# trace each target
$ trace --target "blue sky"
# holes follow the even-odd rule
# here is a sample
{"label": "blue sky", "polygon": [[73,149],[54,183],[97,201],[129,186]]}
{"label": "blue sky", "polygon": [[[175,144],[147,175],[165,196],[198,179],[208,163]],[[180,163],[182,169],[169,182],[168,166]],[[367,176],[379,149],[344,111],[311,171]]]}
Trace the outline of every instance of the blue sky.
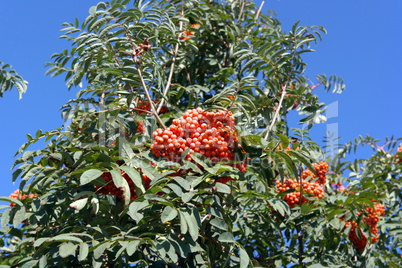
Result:
{"label": "blue sky", "polygon": [[[368,134],[380,139],[390,136],[402,137],[402,122],[399,109],[402,95],[400,78],[402,69],[402,51],[399,47],[402,43],[402,1],[398,0],[341,0],[335,1],[313,0],[273,0],[265,2],[263,9],[275,11],[285,30],[289,30],[292,24],[299,20],[301,25],[323,25],[328,32],[323,41],[313,48],[317,51],[304,57],[308,64],[307,75],[312,78],[317,74],[336,74],[344,79],[347,87],[344,93],[338,94],[323,93],[322,88],[316,90],[323,101],[332,105],[332,116],[327,123],[317,127],[313,134],[314,139],[321,140],[331,125],[337,127],[342,142],[346,142],[360,135]],[[68,92],[61,77],[53,78],[44,75],[44,63],[49,61],[51,55],[69,46],[65,41],[59,39],[62,22],[72,22],[76,17],[82,20],[87,16],[89,7],[99,2],[94,0],[78,0],[60,1],[40,0],[34,1],[20,0],[18,1],[2,1],[0,12],[0,61],[10,63],[29,83],[28,91],[19,101],[17,92],[8,92],[0,100],[0,178],[2,185],[0,189],[0,196],[8,196],[19,184],[12,185],[10,168],[14,160],[13,156],[19,146],[25,142],[27,133],[34,134],[37,129],[50,130],[63,125],[58,109],[68,100],[74,97],[75,91]],[[363,151],[368,157],[371,151]]]}

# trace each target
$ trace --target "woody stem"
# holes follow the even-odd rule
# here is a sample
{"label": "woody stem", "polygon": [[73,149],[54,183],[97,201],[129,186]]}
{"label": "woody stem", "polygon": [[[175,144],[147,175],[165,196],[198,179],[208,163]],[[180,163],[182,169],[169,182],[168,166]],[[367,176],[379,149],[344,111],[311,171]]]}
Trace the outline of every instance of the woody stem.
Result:
{"label": "woody stem", "polygon": [[156,118],[159,123],[163,128],[164,129],[166,129],[166,127],[161,119],[158,114],[156,109],[155,105],[150,96],[149,91],[147,87],[143,78],[142,72],[139,66],[137,66],[137,70],[139,75],[140,81],[143,87],[147,98],[149,102],[151,107],[151,111]]}

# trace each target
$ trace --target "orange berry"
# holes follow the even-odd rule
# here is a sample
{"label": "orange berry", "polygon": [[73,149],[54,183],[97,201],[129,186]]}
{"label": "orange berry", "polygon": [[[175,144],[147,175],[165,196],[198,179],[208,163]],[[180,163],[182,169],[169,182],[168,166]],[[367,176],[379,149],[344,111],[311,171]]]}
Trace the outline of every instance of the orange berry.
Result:
{"label": "orange berry", "polygon": [[292,189],[296,190],[295,192],[287,193],[283,198],[285,202],[287,202],[290,207],[292,207],[297,204],[297,205],[301,205],[304,203],[310,201],[304,196],[314,196],[320,200],[324,195],[324,191],[321,185],[315,182],[309,182],[302,179],[301,183],[295,180],[289,179],[284,179],[283,183],[279,180],[276,181],[276,185],[278,190],[278,193],[286,191]]}
{"label": "orange berry", "polygon": [[[402,153],[402,144],[398,147],[397,152],[398,153]],[[396,156],[398,157],[397,162],[398,163],[402,163],[402,156]]]}
{"label": "orange berry", "polygon": [[[12,193],[11,193],[9,197],[15,199],[23,200],[27,198],[35,198],[38,196],[34,194],[27,194],[29,195],[23,194],[21,194],[19,189],[18,189],[16,190]],[[16,205],[16,203],[10,202],[10,206],[12,207]]]}
{"label": "orange berry", "polygon": [[[154,155],[158,157],[163,157],[167,156],[177,161],[180,159],[180,154],[187,149],[190,149],[189,152],[198,152],[209,158],[214,162],[234,160],[234,155],[233,150],[237,141],[237,134],[234,128],[234,119],[232,113],[228,111],[207,112],[200,108],[187,110],[179,119],[174,119],[172,125],[168,127],[165,131],[158,130],[153,133],[154,141],[151,146],[151,150]],[[239,169],[241,171],[245,169],[243,164]],[[190,154],[185,158],[191,160]],[[167,140],[165,135],[170,136]]]}
{"label": "orange berry", "polygon": [[308,169],[304,170],[301,175],[303,179],[309,179],[310,181],[314,180],[318,183],[324,185],[326,182],[326,175],[328,171],[328,165],[326,162],[320,161],[317,165],[317,163],[314,163],[312,166],[314,167],[316,175],[310,170]]}
{"label": "orange berry", "polygon": [[[385,214],[385,207],[382,203],[374,204],[374,209],[370,207],[366,207],[365,211],[368,212],[366,217],[363,217],[363,222],[370,226],[370,233],[371,243],[376,243],[379,238],[379,234],[378,230],[377,225],[380,219],[380,216]],[[349,234],[349,239],[354,245],[356,249],[363,250],[366,246],[368,242],[368,237],[364,236],[360,228],[355,221],[349,221],[345,223],[345,228],[352,224]],[[357,236],[356,232],[359,232],[359,236]],[[360,211],[358,214],[361,215]]]}

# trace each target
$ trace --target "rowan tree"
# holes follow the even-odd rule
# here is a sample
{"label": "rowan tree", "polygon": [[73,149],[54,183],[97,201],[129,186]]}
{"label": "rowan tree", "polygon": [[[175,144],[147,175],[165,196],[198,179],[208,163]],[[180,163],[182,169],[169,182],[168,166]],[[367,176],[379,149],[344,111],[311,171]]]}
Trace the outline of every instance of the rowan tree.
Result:
{"label": "rowan tree", "polygon": [[[115,0],[108,3],[102,2],[91,8],[87,19],[63,24],[63,38],[71,42],[71,47],[53,55],[46,72],[52,76],[64,76],[68,90],[77,90],[77,97],[64,105],[61,110],[67,125],[48,131],[38,131],[18,150],[12,180],[19,181],[19,189],[10,196],[0,198],[7,203],[1,206],[1,246],[0,267],[340,267],[401,267],[401,152],[396,153],[399,139],[388,139],[385,147],[378,147],[379,141],[369,137],[361,137],[332,149],[324,148],[309,138],[308,130],[324,119],[325,104],[319,101],[318,91],[341,93],[345,87],[341,78],[318,75],[314,78],[306,77],[303,55],[312,52],[311,46],[321,40],[325,28],[294,25],[289,32],[282,30],[280,22],[250,1],[164,1],[141,1]],[[17,86],[22,94],[27,83],[15,73],[2,68],[0,80],[3,92]],[[346,161],[347,155],[361,145],[371,145],[375,152],[371,158]],[[299,123],[306,125],[307,130],[288,122],[287,117],[291,113],[300,114]],[[47,142],[43,149],[30,150],[30,146],[41,140]]]}

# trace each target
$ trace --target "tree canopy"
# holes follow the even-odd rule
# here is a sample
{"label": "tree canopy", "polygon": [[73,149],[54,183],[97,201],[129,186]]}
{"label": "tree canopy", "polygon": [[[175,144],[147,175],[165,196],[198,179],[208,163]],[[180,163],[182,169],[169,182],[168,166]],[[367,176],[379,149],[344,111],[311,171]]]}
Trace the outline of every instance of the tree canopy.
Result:
{"label": "tree canopy", "polygon": [[[308,129],[325,120],[326,105],[320,101],[316,91],[341,93],[345,88],[342,78],[319,74],[314,78],[307,78],[304,54],[313,52],[311,46],[321,40],[325,31],[324,27],[294,25],[289,33],[283,30],[280,22],[250,1],[227,0],[145,1],[114,0],[93,6],[87,19],[63,24],[63,38],[71,42],[71,47],[53,55],[46,73],[52,76],[64,76],[68,90],[77,90],[76,98],[67,102],[60,111],[67,124],[48,131],[37,130],[17,152],[12,180],[21,182],[19,188],[9,197],[0,197],[8,204],[0,205],[1,227],[0,267],[345,267],[400,267],[402,234],[401,189],[402,149],[397,147],[400,139],[390,138],[382,148],[373,137],[359,137],[349,143],[325,148],[309,138]],[[21,94],[25,92],[27,83],[16,72],[0,62],[0,95],[15,86]],[[373,147],[373,157],[346,161],[347,155],[363,144]],[[299,124],[293,125],[287,120],[290,113],[299,114]],[[41,140],[47,143],[41,150],[30,150],[30,146]]]}

